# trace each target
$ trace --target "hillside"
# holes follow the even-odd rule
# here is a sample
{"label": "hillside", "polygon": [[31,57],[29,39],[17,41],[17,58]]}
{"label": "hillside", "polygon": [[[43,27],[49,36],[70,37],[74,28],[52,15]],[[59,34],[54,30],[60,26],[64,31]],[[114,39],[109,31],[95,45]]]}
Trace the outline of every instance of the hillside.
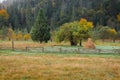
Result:
{"label": "hillside", "polygon": [[[116,17],[118,13],[119,15],[120,9],[120,0],[114,0],[116,1],[110,0],[19,0],[15,1],[13,0],[12,1],[12,3],[8,1],[11,1],[12,0],[10,0],[8,0],[4,2],[4,5],[7,6],[8,13],[10,14],[9,23],[11,23],[14,30],[15,29],[21,29],[19,30],[27,29],[29,33],[28,27],[30,27],[31,28],[34,23],[35,20],[39,10],[42,9],[43,9],[45,14],[48,21],[48,25],[52,28],[50,29],[55,29],[64,23],[73,21],[78,20],[80,20],[80,18],[85,18],[89,20],[89,21],[93,21],[94,25],[102,25],[106,26],[107,25],[111,27],[116,29],[117,31],[120,30],[119,25],[118,21],[117,23],[117,19]],[[8,5],[9,3],[9,7]]]}

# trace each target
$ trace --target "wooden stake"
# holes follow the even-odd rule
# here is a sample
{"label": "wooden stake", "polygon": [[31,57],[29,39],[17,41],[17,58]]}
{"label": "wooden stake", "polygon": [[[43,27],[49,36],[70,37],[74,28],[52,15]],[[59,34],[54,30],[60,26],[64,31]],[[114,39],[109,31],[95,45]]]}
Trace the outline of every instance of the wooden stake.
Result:
{"label": "wooden stake", "polygon": [[14,41],[12,39],[12,50],[14,50]]}

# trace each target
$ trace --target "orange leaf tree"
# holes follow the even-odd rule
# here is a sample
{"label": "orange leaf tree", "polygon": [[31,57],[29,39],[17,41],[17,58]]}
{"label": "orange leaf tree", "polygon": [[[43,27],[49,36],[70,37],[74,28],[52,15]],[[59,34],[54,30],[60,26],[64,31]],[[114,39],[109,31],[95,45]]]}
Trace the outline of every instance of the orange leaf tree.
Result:
{"label": "orange leaf tree", "polygon": [[1,28],[4,24],[5,26],[5,24],[9,18],[9,15],[5,9],[1,9],[0,12],[0,26]]}
{"label": "orange leaf tree", "polygon": [[25,34],[24,36],[24,40],[29,40],[31,37],[31,35],[29,34]]}
{"label": "orange leaf tree", "polygon": [[12,29],[13,28],[8,28],[7,35],[7,36],[10,42],[11,39],[12,41],[12,36],[14,32]]}
{"label": "orange leaf tree", "polygon": [[18,40],[22,40],[23,38],[22,32],[21,31],[17,33],[19,34],[16,35],[16,39]]}

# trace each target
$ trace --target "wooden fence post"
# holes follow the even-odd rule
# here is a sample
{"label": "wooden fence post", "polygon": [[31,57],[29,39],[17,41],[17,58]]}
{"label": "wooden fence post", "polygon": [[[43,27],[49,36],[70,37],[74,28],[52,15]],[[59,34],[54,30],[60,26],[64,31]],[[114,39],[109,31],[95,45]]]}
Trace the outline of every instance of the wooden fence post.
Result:
{"label": "wooden fence post", "polygon": [[12,50],[14,50],[14,41],[12,39]]}
{"label": "wooden fence post", "polygon": [[101,53],[101,49],[98,49],[98,53]]}
{"label": "wooden fence post", "polygon": [[28,47],[26,45],[26,51],[28,51]]}
{"label": "wooden fence post", "polygon": [[80,48],[78,48],[78,54],[80,52]]}
{"label": "wooden fence post", "polygon": [[60,54],[62,52],[62,48],[58,48],[60,49]]}
{"label": "wooden fence post", "polygon": [[44,47],[42,47],[42,52],[44,52]]}

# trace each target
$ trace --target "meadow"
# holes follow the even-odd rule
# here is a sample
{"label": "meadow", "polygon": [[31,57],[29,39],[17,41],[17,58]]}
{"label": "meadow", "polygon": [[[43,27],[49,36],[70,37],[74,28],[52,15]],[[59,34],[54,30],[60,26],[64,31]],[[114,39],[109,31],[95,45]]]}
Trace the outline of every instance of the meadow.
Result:
{"label": "meadow", "polygon": [[1,50],[0,53],[0,80],[120,80],[120,55],[118,54],[82,54],[68,53],[64,54],[56,53],[36,53],[20,52],[8,50]]}
{"label": "meadow", "polygon": [[[62,43],[53,42],[43,43],[41,44],[37,42],[29,41],[14,41],[14,48],[17,49],[23,50],[27,48],[25,47],[40,47],[53,46],[61,46],[70,47],[70,43],[68,42],[60,42]],[[96,40],[98,41],[94,41],[94,42],[96,46],[100,46],[101,49],[103,46],[103,49],[106,47],[110,48],[112,46],[120,48],[120,41],[116,41],[116,43],[111,42],[113,41],[107,41],[103,42],[100,40]],[[11,49],[12,47],[12,41],[0,41],[0,49]],[[83,41],[83,46],[86,42],[87,41]],[[81,47],[79,46],[71,46],[74,47]]]}
{"label": "meadow", "polygon": [[[29,41],[14,41],[14,48],[17,49],[23,50],[27,48],[25,47],[41,47],[52,46],[63,45],[61,46],[68,45],[70,44],[68,43],[58,43],[54,42],[44,43],[41,44],[37,42]],[[12,41],[0,41],[0,48],[3,49],[11,49],[12,47]]]}
{"label": "meadow", "polygon": [[[43,43],[41,44],[30,41],[29,42],[25,41],[14,41],[15,49],[18,49],[14,51],[11,50],[11,42],[9,41],[1,41],[0,44],[0,80],[120,80],[120,54],[95,54],[89,53],[85,54],[71,53],[45,53],[31,52],[27,52],[23,50],[25,49],[27,47],[25,46],[34,47],[55,46],[63,46],[70,47],[69,44],[70,43],[50,43],[52,42],[47,43]],[[118,43],[112,43],[104,42],[105,45],[110,46],[119,46],[120,44]],[[104,46],[102,42],[96,42],[97,45]],[[17,50],[20,49],[23,51],[21,51]]]}

